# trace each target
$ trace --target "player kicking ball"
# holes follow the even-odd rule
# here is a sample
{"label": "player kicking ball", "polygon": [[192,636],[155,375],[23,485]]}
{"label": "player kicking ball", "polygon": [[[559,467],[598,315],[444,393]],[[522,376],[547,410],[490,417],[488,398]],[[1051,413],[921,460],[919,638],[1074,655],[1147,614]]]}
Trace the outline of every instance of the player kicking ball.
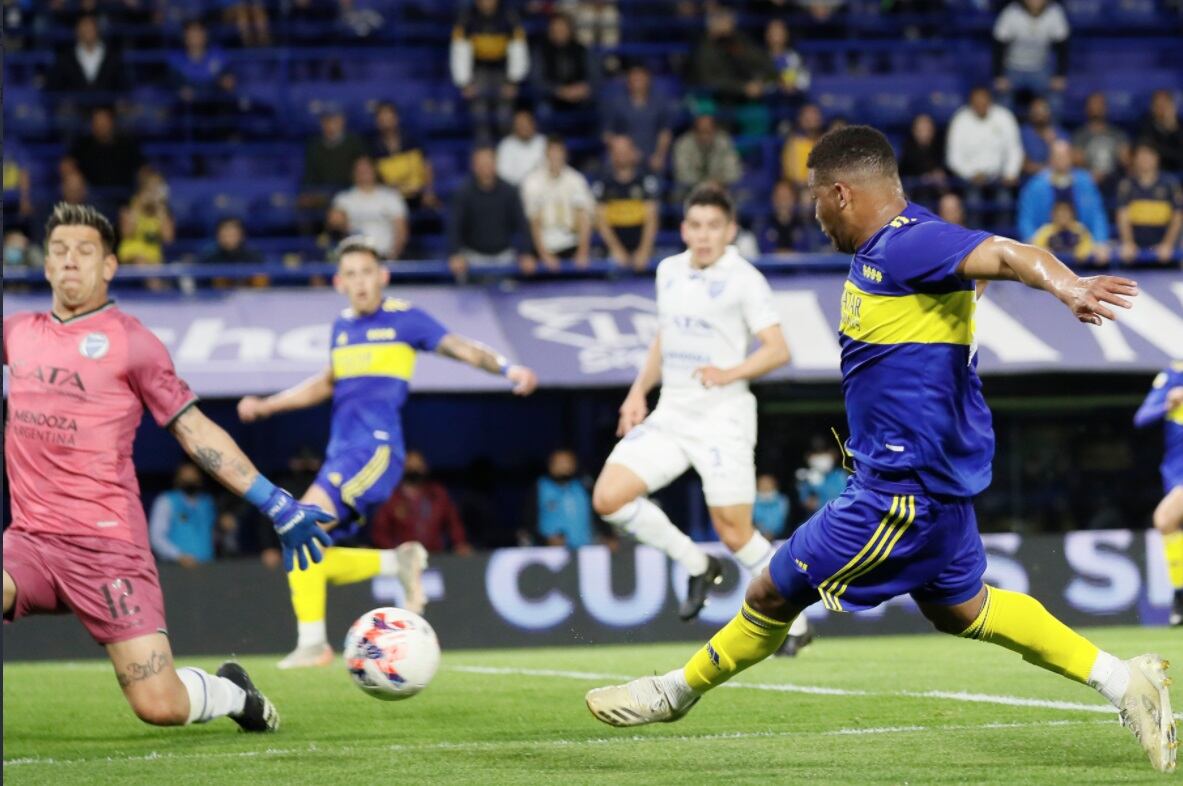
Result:
{"label": "player kicking ball", "polygon": [[[530,395],[538,381],[532,369],[513,364],[480,343],[451,333],[432,316],[405,301],[383,296],[391,276],[372,243],[362,236],[343,239],[336,252],[338,269],[333,281],[338,292],[347,297],[351,306],[332,324],[330,364],[324,371],[289,389],[264,398],[249,396],[238,402],[239,419],[248,423],[284,412],[310,407],[332,399],[332,417],[326,461],[301,500],[327,511],[343,533],[355,529],[389,498],[401,480],[405,453],[401,415],[419,351],[434,352],[508,379],[516,395]],[[407,609],[421,614],[426,603],[420,580],[428,556],[421,544],[412,542],[393,550],[335,547],[327,548],[323,562],[306,571],[287,573],[297,622],[297,647],[278,664],[281,669],[323,666],[332,662],[333,650],[326,640],[326,585],[361,582],[378,575],[398,577],[404,588]]]}
{"label": "player kicking ball", "polygon": [[1176,361],[1154,378],[1151,391],[1135,415],[1134,424],[1141,429],[1161,421],[1165,424],[1165,446],[1164,457],[1160,467],[1164,489],[1164,497],[1153,512],[1153,523],[1161,536],[1170,580],[1174,593],[1169,621],[1171,626],[1183,626],[1183,361]]}
{"label": "player kicking ball", "polygon": [[[617,434],[621,439],[608,458],[593,491],[593,508],[601,518],[645,544],[658,548],[684,567],[690,577],[687,594],[678,611],[684,621],[697,617],[712,586],[721,580],[722,564],[690,540],[648,497],[693,467],[701,479],[712,523],[722,542],[752,575],[758,574],[772,557],[773,546],[752,524],[752,510],[756,494],[754,453],[757,427],[757,406],[748,383],[787,363],[790,357],[768,282],[732,245],[738,231],[732,200],[722,187],[708,182],[696,188],[686,200],[681,234],[688,251],[662,260],[655,272],[659,331],[620,410]],[[648,411],[646,395],[661,382],[660,401],[651,415]],[[803,616],[790,634],[805,642],[809,633]],[[749,354],[754,337],[759,346]]]}
{"label": "player kicking ball", "polygon": [[819,223],[839,251],[854,254],[841,305],[840,339],[844,397],[851,435],[846,446],[857,467],[844,492],[799,527],[749,587],[741,612],[680,670],[588,692],[585,702],[596,718],[618,727],[672,721],[684,716],[705,693],[774,653],[784,640],[789,622],[818,600],[833,612],[863,611],[907,593],[939,631],[1007,647],[1032,664],[1095,688],[1118,709],[1122,722],[1134,733],[1155,769],[1169,773],[1176,767],[1176,731],[1168,692],[1167,663],[1152,653],[1121,661],[1061,623],[1030,595],[984,586],[985,554],[971,502],[989,485],[994,444],[991,420],[977,373],[974,335],[975,281],[1013,280],[1050,293],[1086,325],[1114,319],[1113,306],[1127,308],[1138,287],[1132,280],[1109,276],[1079,277],[1045,250],[944,222],[904,197],[892,146],[880,132],[867,126],[851,126],[824,134],[808,157],[809,179]]}
{"label": "player kicking ball", "polygon": [[319,544],[330,542],[316,522],[330,520],[322,509],[299,503],[261,475],[229,436],[196,407],[196,397],[176,373],[165,346],[135,318],[120,310],[107,294],[118,267],[111,223],[91,206],[57,205],[46,226],[45,274],[53,293],[50,313],[20,313],[4,318],[3,351],[11,374],[5,451],[11,494],[12,524],[3,534],[3,608],[6,622],[32,615],[72,612],[107,652],[126,699],[141,720],[159,726],[187,725],[229,715],[246,732],[277,730],[280,716],[238,663],[227,661],[213,676],[196,667],[176,668],[167,634],[163,599],[132,459],[133,440],[145,406],[160,426],[168,428],[196,463],[275,522],[287,567],[321,560]]}

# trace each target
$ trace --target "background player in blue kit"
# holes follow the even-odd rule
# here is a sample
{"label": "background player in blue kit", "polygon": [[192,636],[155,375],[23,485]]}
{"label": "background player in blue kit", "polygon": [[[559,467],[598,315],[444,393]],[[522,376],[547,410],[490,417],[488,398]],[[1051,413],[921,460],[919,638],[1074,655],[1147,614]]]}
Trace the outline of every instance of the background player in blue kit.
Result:
{"label": "background player in blue kit", "polygon": [[[350,305],[333,324],[331,336],[331,365],[322,372],[289,389],[264,398],[249,396],[239,402],[238,413],[245,423],[283,412],[313,406],[332,398],[331,436],[321,471],[302,497],[334,515],[338,527],[362,522],[391,495],[401,478],[404,454],[401,414],[419,351],[435,352],[509,379],[516,395],[529,395],[537,385],[536,375],[527,367],[512,364],[482,344],[451,333],[432,316],[405,301],[383,296],[390,274],[373,245],[363,237],[345,238],[337,249],[338,270],[333,282],[340,293],[348,296]],[[407,543],[394,550],[332,547],[326,551],[324,561],[304,571],[291,571],[288,575],[298,626],[297,648],[280,662],[281,669],[325,665],[333,660],[325,629],[326,585],[358,582],[379,575],[397,576],[405,587],[407,608],[420,614],[426,604],[419,577],[426,564],[426,551],[419,543]]]}
{"label": "background player in blue kit", "polygon": [[775,652],[785,638],[789,621],[818,600],[834,612],[865,610],[901,594],[910,594],[924,615],[942,632],[998,644],[1021,654],[1026,661],[1095,688],[1118,709],[1158,771],[1175,768],[1175,725],[1171,711],[1165,660],[1149,653],[1124,661],[1103,651],[1055,618],[1034,597],[983,585],[985,555],[971,503],[990,483],[994,441],[990,414],[982,395],[974,340],[975,280],[1016,280],[1055,296],[1081,321],[1092,325],[1115,317],[1110,306],[1128,307],[1138,288],[1132,280],[1110,276],[1078,277],[1046,250],[947,223],[905,198],[892,146],[880,132],[867,126],[851,126],[826,133],[813,149],[807,162],[818,222],[840,252],[854,254],[842,297],[840,329],[843,390],[851,435],[845,447],[857,468],[843,493],[802,525],[749,587],[741,611],[679,670],[588,692],[587,706],[598,719],[618,727],[676,720],[685,715],[704,693]]}
{"label": "background player in blue kit", "polygon": [[1170,580],[1174,590],[1170,624],[1174,626],[1183,625],[1183,361],[1176,361],[1154,378],[1151,391],[1135,415],[1134,424],[1141,429],[1163,420],[1165,428],[1165,448],[1163,461],[1160,466],[1164,488],[1164,497],[1154,511],[1152,522],[1161,535]]}

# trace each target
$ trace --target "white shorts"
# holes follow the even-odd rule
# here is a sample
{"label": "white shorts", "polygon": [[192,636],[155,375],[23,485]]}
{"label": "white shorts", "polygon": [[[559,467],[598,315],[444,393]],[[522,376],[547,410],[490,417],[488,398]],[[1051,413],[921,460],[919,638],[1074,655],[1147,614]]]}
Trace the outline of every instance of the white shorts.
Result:
{"label": "white shorts", "polygon": [[700,477],[708,507],[719,507],[754,503],[756,492],[754,450],[754,428],[732,420],[705,419],[696,422],[679,418],[664,417],[656,410],[648,419],[633,429],[615,446],[606,463],[622,465],[639,476],[651,492],[662,489],[692,466]]}

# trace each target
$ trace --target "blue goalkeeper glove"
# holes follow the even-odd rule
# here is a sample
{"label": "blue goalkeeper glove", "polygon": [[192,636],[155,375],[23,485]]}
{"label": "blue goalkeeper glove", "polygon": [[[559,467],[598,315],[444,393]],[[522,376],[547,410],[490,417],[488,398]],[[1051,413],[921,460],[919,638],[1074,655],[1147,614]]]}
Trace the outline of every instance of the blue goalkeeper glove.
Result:
{"label": "blue goalkeeper glove", "polygon": [[291,572],[298,561],[300,570],[308,570],[310,557],[314,564],[322,561],[321,547],[328,547],[332,542],[330,537],[318,524],[334,521],[333,516],[316,506],[299,503],[290,494],[259,475],[244,495],[245,499],[253,504],[274,523],[274,528],[281,542],[285,570]]}

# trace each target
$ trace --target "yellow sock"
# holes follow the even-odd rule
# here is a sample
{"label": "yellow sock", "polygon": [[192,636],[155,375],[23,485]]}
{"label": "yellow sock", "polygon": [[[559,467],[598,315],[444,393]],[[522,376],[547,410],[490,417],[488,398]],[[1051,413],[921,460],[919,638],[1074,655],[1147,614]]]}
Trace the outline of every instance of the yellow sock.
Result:
{"label": "yellow sock", "polygon": [[1091,670],[1099,652],[1097,647],[1050,614],[1040,602],[1028,595],[987,586],[987,595],[981,611],[973,623],[959,635],[996,644],[1018,653],[1028,662],[1087,685]]}
{"label": "yellow sock", "polygon": [[1177,590],[1183,589],[1183,531],[1176,531],[1162,536],[1162,542],[1168,568],[1168,575],[1173,588]]}
{"label": "yellow sock", "polygon": [[298,622],[304,623],[321,622],[325,619],[326,607],[326,576],[325,567],[328,557],[336,549],[330,548],[325,551],[326,559],[319,563],[311,563],[307,570],[294,570],[287,573],[293,608]]}
{"label": "yellow sock", "polygon": [[786,638],[789,624],[772,619],[755,611],[745,602],[739,614],[715,634],[705,646],[694,655],[684,668],[684,675],[691,688],[700,693],[718,686],[743,670],[768,657],[777,651]]}
{"label": "yellow sock", "polygon": [[377,549],[333,547],[326,550],[323,562],[326,577],[329,582],[335,585],[355,583],[374,577],[381,572],[381,557]]}

